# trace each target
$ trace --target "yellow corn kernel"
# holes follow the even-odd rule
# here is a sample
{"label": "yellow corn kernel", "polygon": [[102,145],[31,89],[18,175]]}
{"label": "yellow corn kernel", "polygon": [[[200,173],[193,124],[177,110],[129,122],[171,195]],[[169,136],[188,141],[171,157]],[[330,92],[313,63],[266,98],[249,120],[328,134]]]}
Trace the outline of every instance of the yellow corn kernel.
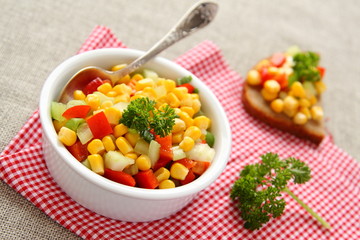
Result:
{"label": "yellow corn kernel", "polygon": [[176,108],[180,106],[180,101],[176,95],[172,92],[170,93],[168,93],[167,96],[167,100],[169,104],[172,108]]}
{"label": "yellow corn kernel", "polygon": [[86,97],[84,93],[82,92],[84,91],[79,90],[75,90],[73,94],[74,99],[77,100],[85,100]]}
{"label": "yellow corn kernel", "polygon": [[195,114],[200,111],[201,107],[201,103],[199,99],[194,99],[193,102],[192,107],[194,110],[194,112]]}
{"label": "yellow corn kernel", "polygon": [[186,177],[189,171],[190,170],[183,165],[184,164],[178,163],[177,162],[173,164],[170,169],[170,174],[172,178],[180,180],[184,180]]}
{"label": "yellow corn kernel", "polygon": [[116,140],[116,145],[119,149],[124,155],[130,152],[133,152],[134,149],[133,148],[129,142],[128,142],[126,138],[122,137],[118,137]]}
{"label": "yellow corn kernel", "polygon": [[287,116],[291,118],[294,117],[297,112],[297,110],[295,109],[285,109],[284,107],[283,112],[283,113],[287,115]]}
{"label": "yellow corn kernel", "polygon": [[114,103],[125,102],[130,102],[130,95],[128,94],[121,94],[123,95],[119,95],[115,97],[114,102]]}
{"label": "yellow corn kernel", "polygon": [[113,106],[113,102],[109,100],[106,100],[102,102],[100,107],[101,109],[105,109]]}
{"label": "yellow corn kernel", "polygon": [[104,173],[104,162],[102,156],[98,154],[93,154],[89,155],[87,159],[88,159],[90,166],[92,171],[100,175],[103,175]]}
{"label": "yellow corn kernel", "polygon": [[113,87],[113,90],[119,95],[125,94],[129,94],[130,95],[132,91],[132,90],[128,85],[121,83],[123,84],[118,84]]}
{"label": "yellow corn kernel", "polygon": [[142,94],[153,100],[157,98],[157,94],[155,90],[153,89],[155,88],[150,87],[146,87],[142,90],[143,92]]}
{"label": "yellow corn kernel", "polygon": [[261,88],[261,93],[263,97],[266,101],[271,101],[277,98],[278,97],[278,93],[274,93],[268,92],[264,87],[262,90]]}
{"label": "yellow corn kernel", "polygon": [[122,116],[122,114],[120,110],[114,107],[109,107],[105,109],[104,112],[107,119],[110,124],[114,125],[118,124]]}
{"label": "yellow corn kernel", "polygon": [[68,128],[63,126],[64,127],[61,127],[58,134],[58,138],[64,145],[69,146],[73,145],[76,141],[77,140],[77,136],[75,132],[75,131],[72,130]]}
{"label": "yellow corn kernel", "polygon": [[195,141],[200,138],[200,137],[202,133],[200,128],[196,126],[191,126],[185,130],[184,137],[190,137]]}
{"label": "yellow corn kernel", "polygon": [[248,84],[253,85],[259,85],[261,82],[261,77],[258,71],[253,69],[254,70],[250,70],[247,75],[247,79],[246,79]]}
{"label": "yellow corn kernel", "polygon": [[121,123],[121,124],[116,125],[113,130],[113,134],[115,138],[121,137],[122,136],[128,132],[128,127]]}
{"label": "yellow corn kernel", "polygon": [[197,93],[191,93],[192,98],[195,99],[199,100],[200,98],[199,94]]}
{"label": "yellow corn kernel", "polygon": [[92,110],[97,110],[99,108],[100,104],[100,97],[98,95],[94,94],[88,94],[85,99],[86,104],[90,106]]}
{"label": "yellow corn kernel", "polygon": [[294,123],[300,125],[304,125],[308,120],[307,116],[301,112],[297,112],[294,117],[293,119]]}
{"label": "yellow corn kernel", "polygon": [[135,161],[136,165],[137,165],[138,169],[143,171],[147,170],[151,168],[151,162],[150,158],[146,155],[143,154],[139,156]]}
{"label": "yellow corn kernel", "polygon": [[162,181],[159,183],[159,189],[166,189],[175,188],[176,186],[174,182],[175,181],[173,181],[169,179]]}
{"label": "yellow corn kernel", "polygon": [[124,156],[135,160],[139,157],[138,156],[135,152],[130,152],[124,155]]}
{"label": "yellow corn kernel", "polygon": [[112,90],[112,87],[110,83],[106,82],[107,83],[104,83],[97,88],[97,92],[98,91],[102,93],[105,94]]}
{"label": "yellow corn kernel", "polygon": [[194,139],[190,138],[192,137],[185,136],[181,142],[179,143],[179,147],[185,151],[185,152],[189,151],[193,148],[195,144]]}
{"label": "yellow corn kernel", "polygon": [[191,95],[192,94],[187,94],[189,93],[183,95],[181,100],[180,101],[180,105],[183,106],[192,107],[193,103],[193,99]]}
{"label": "yellow corn kernel", "polygon": [[178,87],[174,88],[172,92],[176,95],[179,100],[183,99],[184,96],[188,93],[188,89],[185,87]]}
{"label": "yellow corn kernel", "polygon": [[121,69],[122,69],[128,65],[126,64],[120,64],[113,66],[111,69],[111,71],[117,71]]}
{"label": "yellow corn kernel", "polygon": [[125,83],[126,84],[130,82],[131,80],[131,78],[129,74],[126,75],[116,82],[119,83]]}
{"label": "yellow corn kernel", "polygon": [[211,122],[209,118],[205,116],[199,116],[195,118],[194,119],[193,125],[198,127],[199,128],[205,130],[209,128]]}
{"label": "yellow corn kernel", "polygon": [[107,91],[106,96],[111,97],[116,97],[118,95],[116,91],[112,90],[108,92]]}
{"label": "yellow corn kernel", "polygon": [[287,96],[284,100],[284,110],[293,110],[297,111],[297,110],[299,106],[299,101],[295,98],[292,96]]}
{"label": "yellow corn kernel", "polygon": [[280,71],[279,68],[271,66],[268,68],[268,71],[269,75],[273,76],[278,75]]}
{"label": "yellow corn kernel", "polygon": [[309,100],[311,104],[311,105],[315,105],[317,103],[317,99],[316,96],[312,96],[312,98],[311,96]]}
{"label": "yellow corn kernel", "polygon": [[172,133],[176,133],[182,131],[184,131],[186,129],[186,125],[184,121],[182,119],[176,118],[175,119],[175,124],[174,124],[172,129]]}
{"label": "yellow corn kernel", "polygon": [[133,147],[135,146],[137,142],[140,138],[139,134],[138,133],[134,133],[128,132],[125,134],[125,137],[132,146]]}
{"label": "yellow corn kernel", "polygon": [[165,180],[169,179],[170,175],[170,171],[164,167],[162,167],[160,168],[154,172],[154,174],[156,177],[159,183],[160,182],[161,182]]}
{"label": "yellow corn kernel", "polygon": [[291,89],[293,96],[301,98],[305,98],[306,97],[306,93],[304,88],[301,82],[297,81],[295,82],[291,85]]}
{"label": "yellow corn kernel", "polygon": [[269,80],[265,82],[264,87],[264,88],[268,93],[275,94],[279,93],[280,89],[280,84],[275,80]]}
{"label": "yellow corn kernel", "polygon": [[318,94],[322,94],[326,89],[326,86],[324,82],[322,81],[319,81],[315,82],[315,87],[318,93]]}
{"label": "yellow corn kernel", "polygon": [[56,131],[57,132],[59,132],[62,127],[65,126],[66,122],[67,121],[63,121],[53,120],[53,124]]}
{"label": "yellow corn kernel", "polygon": [[93,140],[88,144],[87,148],[91,155],[92,154],[103,154],[105,150],[105,148],[103,142],[99,139],[95,139]]}
{"label": "yellow corn kernel", "polygon": [[178,108],[174,108],[174,111],[176,115],[179,115],[180,112],[183,112]]}
{"label": "yellow corn kernel", "polygon": [[265,67],[267,67],[271,65],[269,60],[267,59],[262,59],[255,67],[255,69],[259,71],[260,70]]}
{"label": "yellow corn kernel", "polygon": [[142,90],[146,87],[151,87],[153,88],[155,84],[153,80],[154,79],[148,78],[144,78],[144,79],[137,81],[135,85],[135,90],[138,91]]}
{"label": "yellow corn kernel", "polygon": [[165,80],[164,80],[163,84],[165,87],[167,91],[168,92],[172,92],[176,87],[176,83],[172,80],[167,79]]}
{"label": "yellow corn kernel", "polygon": [[172,136],[172,143],[175,144],[179,144],[183,139],[184,135],[184,131],[180,131],[182,132],[173,133]]}
{"label": "yellow corn kernel", "polygon": [[302,98],[299,100],[299,104],[302,108],[303,107],[307,108],[311,106],[311,102],[307,99],[306,98]]}
{"label": "yellow corn kernel", "polygon": [[283,111],[284,105],[284,101],[282,99],[278,98],[274,100],[273,100],[270,105],[271,109],[275,112],[279,113]]}
{"label": "yellow corn kernel", "polygon": [[316,120],[317,121],[322,120],[323,118],[323,109],[319,106],[315,106],[311,107],[311,113],[312,119]]}
{"label": "yellow corn kernel", "polygon": [[103,137],[102,142],[106,151],[113,151],[117,148],[116,147],[112,138],[113,137],[108,136],[104,136],[106,137]]}
{"label": "yellow corn kernel", "polygon": [[303,107],[301,106],[299,110],[299,112],[303,113],[308,119],[311,119],[311,113],[308,107]]}
{"label": "yellow corn kernel", "polygon": [[169,105],[168,104],[168,100],[166,95],[162,96],[156,99],[156,107],[160,109],[160,105],[161,106],[165,104]]}
{"label": "yellow corn kernel", "polygon": [[191,127],[189,126],[193,126],[193,124],[194,120],[188,115],[189,114],[180,110],[181,111],[176,114],[181,118],[179,119],[183,120],[185,122],[186,128]]}
{"label": "yellow corn kernel", "polygon": [[138,74],[134,74],[131,78],[131,80],[138,81],[144,79],[144,78],[141,74],[137,73]]}

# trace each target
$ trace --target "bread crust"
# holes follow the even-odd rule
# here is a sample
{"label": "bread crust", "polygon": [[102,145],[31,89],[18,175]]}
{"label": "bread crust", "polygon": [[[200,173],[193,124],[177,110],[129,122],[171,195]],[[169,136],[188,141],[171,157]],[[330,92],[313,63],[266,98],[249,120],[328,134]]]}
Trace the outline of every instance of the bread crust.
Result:
{"label": "bread crust", "polygon": [[260,88],[258,87],[251,86],[247,83],[244,83],[242,99],[245,109],[249,114],[273,127],[277,128],[283,131],[288,132],[297,136],[301,138],[309,140],[314,143],[318,144],[322,141],[326,134],[323,120],[319,121],[309,120],[306,124],[302,125],[298,125],[293,122],[289,117],[282,113],[276,113],[270,108],[269,103],[265,101],[260,92]]}

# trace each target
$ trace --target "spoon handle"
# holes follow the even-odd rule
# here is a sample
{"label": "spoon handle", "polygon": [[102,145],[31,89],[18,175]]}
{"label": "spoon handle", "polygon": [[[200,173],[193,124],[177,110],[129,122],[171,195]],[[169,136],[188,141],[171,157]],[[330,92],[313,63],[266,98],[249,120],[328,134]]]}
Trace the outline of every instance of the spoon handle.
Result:
{"label": "spoon handle", "polygon": [[215,2],[209,1],[200,1],[190,9],[184,15],[176,25],[160,40],[150,49],[142,56],[138,58],[131,63],[126,67],[114,73],[120,78],[134,71],[164,50],[180,40],[186,37],[200,29],[208,25],[214,18],[217,12],[218,6]]}

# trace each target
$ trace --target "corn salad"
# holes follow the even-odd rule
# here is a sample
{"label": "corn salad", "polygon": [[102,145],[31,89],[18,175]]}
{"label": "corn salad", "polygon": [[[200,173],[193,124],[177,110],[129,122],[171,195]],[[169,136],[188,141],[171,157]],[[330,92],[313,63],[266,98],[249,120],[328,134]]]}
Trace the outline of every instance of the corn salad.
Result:
{"label": "corn salad", "polygon": [[[191,85],[191,78],[187,77],[176,80],[161,78],[152,70],[145,69],[142,71],[126,76],[114,85],[109,80],[96,78],[88,84],[85,88],[74,91],[72,100],[65,104],[63,103],[53,102],[51,111],[55,130],[57,131],[59,140],[66,146],[73,156],[94,172],[116,182],[136,187],[165,189],[172,188],[186,184],[194,180],[202,174],[197,169],[206,169],[210,165],[215,153],[213,146],[215,138],[210,131],[211,127],[211,120],[201,112],[201,102],[197,89]],[[150,128],[150,140],[143,137],[142,132],[128,127],[122,119],[130,104],[140,98],[155,102],[155,110],[159,112],[164,111],[169,107],[174,110],[175,118],[172,122],[170,132],[165,136],[159,136]],[[112,67],[112,72],[126,66],[121,64]]]}

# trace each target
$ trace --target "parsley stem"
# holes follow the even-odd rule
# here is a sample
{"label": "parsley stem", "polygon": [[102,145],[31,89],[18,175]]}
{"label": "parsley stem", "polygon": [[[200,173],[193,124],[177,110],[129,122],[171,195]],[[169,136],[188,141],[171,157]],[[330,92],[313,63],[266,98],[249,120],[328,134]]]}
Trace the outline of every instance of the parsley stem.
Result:
{"label": "parsley stem", "polygon": [[320,216],[307,205],[301,200],[292,192],[286,187],[282,190],[287,193],[295,200],[308,212],[317,220],[326,228],[329,229],[331,229],[331,227],[329,223],[327,222]]}

